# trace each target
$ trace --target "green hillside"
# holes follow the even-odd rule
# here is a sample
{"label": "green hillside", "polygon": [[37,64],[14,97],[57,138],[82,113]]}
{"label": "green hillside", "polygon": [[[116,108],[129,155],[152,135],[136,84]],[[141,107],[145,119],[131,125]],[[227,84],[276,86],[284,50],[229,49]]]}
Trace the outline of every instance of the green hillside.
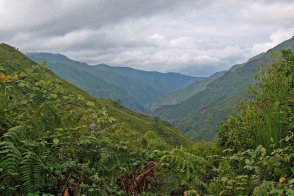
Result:
{"label": "green hillside", "polygon": [[162,106],[167,105],[174,105],[184,101],[188,99],[194,95],[206,89],[207,85],[214,80],[222,76],[225,72],[226,71],[221,71],[223,72],[218,72],[202,80],[197,81],[193,83],[182,89],[168,93],[168,94],[152,103],[152,110],[154,110]]}
{"label": "green hillside", "polygon": [[[205,142],[193,143],[168,124],[156,118],[151,118],[125,109],[116,102],[105,99],[97,99],[60,78],[44,66],[35,63],[14,48],[5,44],[0,44],[0,195],[60,195],[64,196],[75,195],[137,195],[247,195],[279,195],[292,196],[294,185],[293,175],[294,151],[294,136],[293,131],[294,123],[294,74],[294,50],[283,51],[281,58],[276,56],[268,70],[262,69],[257,79],[257,84],[251,88],[251,99],[236,113],[230,116],[228,120],[219,127],[219,136],[217,142]],[[245,65],[237,67],[245,69]]]}
{"label": "green hillside", "polygon": [[167,73],[165,74],[157,72],[148,72],[125,67],[113,67],[103,64],[92,66],[72,60],[60,54],[42,53],[29,53],[28,55],[34,60],[39,63],[46,62],[51,70],[60,77],[83,89],[95,97],[104,98],[109,98],[115,100],[119,100],[120,103],[126,107],[135,111],[143,113],[150,113],[150,103],[153,101],[158,99],[167,93],[171,91],[180,89],[193,82],[201,79],[174,73]]}
{"label": "green hillside", "polygon": [[[37,64],[14,48],[5,44],[0,44],[0,51],[0,151],[0,191],[2,195],[29,194],[50,193],[54,195],[60,194],[121,195],[125,193],[158,192],[169,193],[186,181],[190,185],[201,187],[205,186],[202,180],[205,168],[198,168],[205,163],[205,159],[190,153],[186,148],[191,148],[194,144],[169,124],[158,119],[138,114],[122,107],[116,102],[106,99],[97,99],[60,78],[44,66]],[[193,180],[185,174],[192,169],[194,174]],[[176,170],[184,173],[173,174]],[[196,160],[189,160],[191,155]],[[178,160],[170,159],[171,155]],[[138,176],[134,179],[127,176]],[[157,174],[164,171],[165,175]],[[185,164],[189,163],[189,168]],[[127,185],[124,180],[128,180]]]}
{"label": "green hillside", "polygon": [[[136,113],[123,107],[116,102],[108,99],[97,99],[89,95],[89,94],[82,90],[65,81],[54,74],[50,71],[46,69],[45,73],[38,75],[38,79],[37,77],[36,80],[40,80],[44,79],[56,81],[60,86],[64,94],[80,95],[89,101],[91,101],[100,108],[105,107],[109,114],[121,122],[124,129],[138,133],[145,133],[148,131],[152,131],[162,136],[163,140],[167,139],[167,143],[174,146],[181,145],[185,145],[191,143],[191,142],[174,128],[166,122],[160,121],[157,119]],[[8,45],[1,44],[1,69],[7,73],[11,73],[23,71],[33,66],[44,67],[41,65],[39,65],[32,61],[27,57]]]}
{"label": "green hillside", "polygon": [[[251,99],[240,108],[238,112],[231,115],[218,129],[218,144],[225,149],[218,167],[216,177],[211,185],[212,190],[211,195],[217,195],[221,194],[226,195],[281,195],[290,196],[294,194],[294,180],[293,176],[294,156],[294,134],[293,136],[294,115],[294,49],[290,50],[282,50],[282,55],[273,57],[271,62],[267,68],[261,68],[256,80],[256,84],[251,87],[250,93]],[[278,47],[292,46],[289,40]]]}
{"label": "green hillside", "polygon": [[[278,51],[282,49],[294,48],[294,39],[292,38],[266,52],[250,59],[244,64],[235,65],[222,76],[211,81],[206,85],[198,87],[200,90],[198,92],[194,90],[195,94],[191,97],[182,102],[176,104],[162,107],[157,109],[154,114],[170,122],[183,131],[186,135],[195,140],[210,140],[215,139],[217,126],[222,122],[226,120],[229,114],[236,110],[241,99],[248,100],[247,86],[254,83],[254,77],[258,70],[261,62],[263,62],[267,65],[270,61],[271,53],[274,51]],[[180,91],[181,92],[187,91],[185,89]],[[198,82],[200,84],[206,80]]]}

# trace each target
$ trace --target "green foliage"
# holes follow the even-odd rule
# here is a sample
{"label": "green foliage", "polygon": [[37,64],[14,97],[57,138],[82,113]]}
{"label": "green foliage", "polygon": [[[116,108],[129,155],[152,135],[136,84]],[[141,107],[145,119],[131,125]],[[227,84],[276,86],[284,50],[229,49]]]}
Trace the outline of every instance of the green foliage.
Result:
{"label": "green foliage", "polygon": [[218,143],[225,149],[222,155],[217,157],[216,162],[219,167],[214,167],[215,178],[210,182],[209,187],[210,192],[214,194],[225,195],[293,195],[294,186],[293,182],[294,154],[293,113],[294,109],[292,101],[294,96],[294,68],[293,64],[294,60],[294,50],[282,51],[282,57],[274,57],[272,64],[267,71],[261,66],[261,71],[257,78],[257,84],[251,88],[252,99],[247,104],[242,106],[239,114],[234,114],[220,127]]}
{"label": "green foliage", "polygon": [[[227,120],[228,116],[234,112],[236,112],[236,107],[241,100],[249,100],[250,96],[247,92],[247,88],[249,84],[255,84],[254,76],[259,69],[260,62],[264,61],[265,65],[271,64],[271,55],[272,51],[276,51],[280,56],[280,49],[292,49],[294,46],[294,39],[292,38],[267,51],[250,59],[245,63],[236,65],[224,73],[221,77],[213,78],[210,80],[203,80],[187,87],[187,88],[180,91],[180,95],[173,93],[168,101],[174,101],[176,104],[164,106],[156,110],[154,114],[165,120],[169,121],[184,132],[188,136],[194,140],[211,140],[216,139],[217,131],[219,124]],[[274,94],[281,93],[279,96],[284,96],[287,90],[283,85],[288,81],[281,82],[282,87],[272,86],[273,90],[275,89]],[[267,117],[269,121],[276,118],[282,118],[284,114],[275,113],[275,109],[271,107],[272,111],[268,108],[272,114]],[[196,93],[184,100],[178,101],[178,96],[186,97],[187,91]],[[272,97],[271,93],[267,93],[268,96]],[[257,116],[252,116],[252,118],[259,117]],[[265,130],[268,127],[264,127]]]}
{"label": "green foliage", "polygon": [[270,152],[265,147],[259,146],[254,150],[241,151],[235,154],[231,155],[228,150],[226,156],[222,158],[219,167],[214,170],[218,175],[210,184],[210,191],[215,194],[218,193],[222,195],[236,195],[240,194],[255,195],[292,195],[289,194],[294,187],[293,182],[293,170],[294,150],[293,146],[288,146],[284,148],[278,148]]}
{"label": "green foliage", "polygon": [[189,152],[190,152],[196,155],[201,157],[205,157],[208,158],[210,156],[218,154],[221,154],[221,150],[217,144],[216,142],[212,142],[208,141],[206,142],[202,141],[204,142],[197,142],[192,145],[191,146],[189,150]]}
{"label": "green foliage", "polygon": [[171,170],[171,172],[175,172],[178,176],[180,181],[181,181],[181,184],[189,185],[191,189],[196,187],[198,191],[199,190],[205,191],[206,187],[205,183],[200,180],[200,177],[204,176],[205,172],[205,168],[207,164],[207,162],[204,158],[197,156],[182,149],[174,149],[168,152],[167,152],[160,158],[160,162],[164,164],[167,168]]}
{"label": "green foliage", "polygon": [[266,71],[262,66],[261,71],[257,79],[258,84],[254,87],[251,87],[251,92],[253,99],[248,102],[241,110],[239,114],[236,114],[230,117],[227,122],[222,125],[219,132],[219,142],[221,145],[239,150],[241,149],[254,148],[261,143],[264,147],[269,147],[273,143],[278,146],[280,146],[280,140],[284,138],[294,130],[291,124],[293,121],[293,104],[291,103],[294,96],[294,90],[293,86],[294,76],[294,68],[293,64],[294,56],[293,50],[283,51],[283,58],[279,58],[273,59],[271,68]]}
{"label": "green foliage", "polygon": [[[14,127],[7,130],[3,136],[0,145],[1,160],[0,164],[1,172],[1,190],[9,195],[17,192],[29,194],[29,193],[46,192],[57,194],[67,187],[71,187],[75,184],[79,185],[79,188],[75,188],[74,192],[79,192],[86,193],[95,191],[99,193],[103,192],[107,193],[111,186],[107,184],[111,179],[102,176],[108,176],[112,166],[117,164],[118,157],[113,156],[120,152],[117,146],[120,142],[112,139],[107,135],[112,133],[118,126],[116,121],[113,117],[109,117],[105,109],[97,110],[94,104],[81,96],[65,95],[62,87],[58,82],[46,80],[42,80],[32,83],[37,77],[37,75],[45,71],[44,68],[40,72],[38,67],[32,67],[33,70],[29,70],[20,74],[26,79],[21,80],[16,83],[10,83],[1,88],[1,95],[5,98],[12,95],[14,99],[10,99],[3,109],[8,119],[15,119],[13,124],[21,124],[21,126]],[[87,125],[93,122],[97,125],[99,132],[90,132]],[[98,179],[93,177],[97,172],[101,175]],[[84,109],[78,113],[76,112],[80,108]],[[97,137],[98,135],[104,133],[103,136]]]}
{"label": "green foliage", "polygon": [[[180,134],[168,124],[156,118],[151,118],[133,113],[106,100],[97,100],[55,76],[44,66],[35,64],[22,66],[18,65],[19,61],[8,60],[0,55],[0,60],[6,64],[1,68],[0,81],[0,129],[1,133],[0,148],[0,187],[1,195],[58,195],[62,194],[89,195],[202,195],[206,194],[221,195],[293,195],[294,142],[293,125],[293,61],[294,51],[283,51],[283,57],[276,59],[268,70],[262,70],[256,87],[251,89],[253,99],[243,106],[239,114],[235,114],[220,128],[218,144],[224,149],[222,153],[213,141],[194,144]],[[17,59],[21,59],[8,47],[6,51]],[[6,62],[12,63],[17,68],[8,66]]]}
{"label": "green foliage", "polygon": [[[6,58],[12,56],[19,60],[26,58],[10,47],[1,45],[0,50],[4,49],[3,53],[8,55],[0,55],[0,61],[5,65],[1,65],[0,84],[0,129],[1,133],[0,150],[1,157],[0,162],[0,189],[1,195],[38,195],[42,194],[55,195],[65,194],[86,195],[119,195],[139,193],[154,194],[160,192],[167,195],[175,188],[186,182],[194,190],[201,184],[201,176],[204,171],[198,170],[205,161],[198,157],[181,149],[173,150],[175,145],[187,147],[192,143],[168,124],[159,120],[155,121],[150,117],[139,115],[123,108],[115,106],[111,101],[94,99],[87,94],[55,76],[45,66],[35,64],[29,60],[24,66]],[[129,181],[134,183],[127,189],[123,186],[124,175],[128,177]],[[188,179],[183,171],[192,171],[197,183],[192,183],[194,179],[191,175]],[[175,156],[182,162],[174,162],[171,156]],[[10,67],[7,63],[17,64],[17,67]],[[151,168],[146,167],[151,163],[157,167]],[[178,176],[186,180],[178,182]],[[170,164],[170,167],[162,167],[163,164]],[[172,171],[178,171],[180,175],[175,175]],[[143,186],[138,186],[137,182],[141,182]],[[143,185],[146,181],[148,186]]]}
{"label": "green foliage", "polygon": [[174,105],[183,102],[187,100],[196,94],[201,92],[205,90],[209,84],[209,83],[218,78],[219,78],[224,75],[225,71],[221,71],[223,72],[218,72],[208,77],[201,80],[195,82],[189,85],[182,89],[175,91],[173,91],[169,93],[163,97],[158,100],[157,100],[152,104],[155,110],[156,109],[166,105]]}

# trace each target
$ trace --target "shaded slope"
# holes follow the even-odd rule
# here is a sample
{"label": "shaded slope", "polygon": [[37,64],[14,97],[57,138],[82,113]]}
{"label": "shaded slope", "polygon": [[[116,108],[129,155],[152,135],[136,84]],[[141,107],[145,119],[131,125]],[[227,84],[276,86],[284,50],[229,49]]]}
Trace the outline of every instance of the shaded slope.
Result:
{"label": "shaded slope", "polygon": [[92,66],[72,60],[60,54],[42,53],[30,53],[29,56],[34,60],[40,63],[42,62],[46,62],[54,73],[76,85],[90,93],[93,96],[105,98],[110,98],[114,100],[118,100],[125,106],[138,112],[148,113],[150,103],[164,95],[170,91],[182,88],[191,83],[202,78],[196,78],[179,74],[169,73],[165,74],[157,72],[149,72],[123,67],[113,67],[103,64]]}
{"label": "shaded slope", "polygon": [[218,72],[208,77],[201,80],[199,80],[193,83],[182,89],[175,91],[169,93],[160,99],[152,103],[152,109],[154,110],[162,106],[169,105],[174,105],[184,101],[188,99],[194,95],[206,89],[207,85],[211,82],[217,78],[221,77],[225,72],[224,71],[222,72]]}
{"label": "shaded slope", "polygon": [[140,82],[141,86],[147,85],[151,87],[160,91],[167,92],[174,91],[182,88],[195,81],[199,81],[205,78],[206,77],[194,77],[188,76],[178,73],[162,73],[154,71],[144,71],[131,68],[127,67],[113,67],[111,68],[120,74],[128,77]]}

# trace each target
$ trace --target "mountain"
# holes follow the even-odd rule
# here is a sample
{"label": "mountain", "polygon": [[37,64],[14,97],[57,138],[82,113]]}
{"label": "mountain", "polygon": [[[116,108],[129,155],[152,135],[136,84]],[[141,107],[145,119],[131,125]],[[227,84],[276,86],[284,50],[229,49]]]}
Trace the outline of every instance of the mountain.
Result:
{"label": "mountain", "polygon": [[64,79],[83,89],[95,97],[108,98],[118,101],[123,105],[128,108],[138,112],[146,113],[150,113],[150,106],[153,101],[158,99],[169,92],[180,89],[198,80],[204,79],[200,77],[198,78],[175,73],[164,73],[143,71],[126,67],[113,67],[103,64],[96,65],[92,66],[72,60],[60,54],[44,53],[29,53],[28,56],[35,61],[39,63],[46,62],[51,70],[59,76]]}
{"label": "mountain", "polygon": [[174,91],[171,92],[166,95],[158,100],[154,101],[152,104],[152,110],[154,110],[163,106],[168,105],[174,105],[184,101],[188,99],[199,92],[203,91],[207,86],[209,83],[218,78],[222,76],[225,72],[226,71],[223,71],[215,73],[208,77],[203,79],[204,80],[199,80],[193,83],[182,89]]}
{"label": "mountain", "polygon": [[[247,92],[247,86],[255,82],[254,75],[258,72],[261,61],[266,65],[270,62],[272,52],[274,51],[278,52],[282,49],[294,48],[294,39],[292,38],[265,52],[250,59],[245,63],[232,66],[232,68],[225,72],[221,77],[217,77],[211,80],[204,80],[190,85],[184,89],[175,93],[170,97],[166,98],[171,100],[170,103],[174,102],[177,104],[163,106],[154,110],[154,115],[166,120],[173,124],[184,132],[186,135],[195,140],[211,140],[215,138],[217,126],[222,122],[227,119],[228,115],[232,113],[237,107],[240,100],[246,100],[250,98]],[[188,91],[189,98],[181,102],[178,101],[184,98]],[[197,88],[191,90],[193,86]],[[194,95],[192,97],[190,92]]]}
{"label": "mountain", "polygon": [[[64,94],[69,95],[81,96],[86,100],[94,103],[96,108],[107,108],[108,113],[122,123],[122,128],[131,132],[135,134],[143,134],[149,131],[153,132],[159,135],[165,141],[170,145],[185,145],[191,143],[190,141],[173,127],[167,123],[154,118],[139,114],[134,112],[119,105],[114,101],[107,99],[98,99],[93,97],[84,91],[76,87],[64,80],[55,75],[54,73],[48,70],[44,70],[46,71],[38,73],[38,78],[35,78],[31,81],[26,81],[38,84],[48,80],[49,81],[56,81],[60,86],[61,90]],[[0,73],[20,73],[25,71],[34,67],[44,67],[41,65],[37,64],[26,56],[14,48],[6,44],[1,43],[0,46]],[[58,56],[59,58],[64,59],[64,56]],[[0,129],[5,126],[1,124]],[[30,111],[33,107],[32,108],[26,110]],[[15,92],[17,96],[19,94]]]}
{"label": "mountain", "polygon": [[[219,148],[214,142],[205,142],[193,143],[166,122],[136,113],[124,108],[111,100],[95,98],[57,76],[44,65],[37,64],[11,46],[4,44],[0,44],[0,169],[0,187],[1,195],[159,195],[221,195],[266,195],[273,192],[279,195],[292,195],[293,191],[293,137],[291,133],[293,126],[293,74],[294,50],[283,52],[283,56],[275,61],[270,68],[258,81],[253,98],[242,108],[239,114],[234,114],[221,126],[218,141]],[[216,80],[222,79],[229,72],[252,70],[254,60],[267,59],[266,53],[241,65],[237,65]],[[273,164],[280,166],[278,170]],[[207,88],[213,83],[207,84]]]}
{"label": "mountain", "polygon": [[187,187],[202,188],[200,194],[205,192],[206,169],[208,164],[204,156],[219,150],[213,143],[201,144],[201,147],[195,146],[193,142],[169,124],[158,119],[139,114],[129,110],[108,99],[98,99],[57,76],[45,66],[36,63],[16,49],[6,44],[0,44],[0,158],[0,189],[1,195],[141,195],[155,195],[159,192],[163,195],[169,195],[182,187],[184,182]]}

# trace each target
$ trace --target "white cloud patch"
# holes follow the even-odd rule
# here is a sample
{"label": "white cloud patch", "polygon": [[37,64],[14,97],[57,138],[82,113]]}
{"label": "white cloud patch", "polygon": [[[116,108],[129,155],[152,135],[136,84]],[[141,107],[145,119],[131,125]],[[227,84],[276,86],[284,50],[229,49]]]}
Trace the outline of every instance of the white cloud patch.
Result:
{"label": "white cloud patch", "polygon": [[256,54],[263,52],[294,35],[294,2],[290,0],[275,1],[271,0],[253,0],[243,1],[229,0],[225,1],[219,0],[156,0],[152,1],[138,0],[56,0],[49,1],[31,0],[18,1],[14,0],[0,0],[0,42],[5,42],[16,46],[25,52],[40,51],[52,52],[65,54],[74,59],[92,64],[104,63],[116,66],[129,66],[145,70],[154,70],[166,72],[173,71],[194,75],[208,75],[220,70],[227,69],[235,63],[239,63]]}
{"label": "white cloud patch", "polygon": [[287,39],[291,38],[294,34],[294,28],[290,28],[288,29],[279,29],[279,30],[275,32],[270,35],[270,41],[267,42],[254,44],[249,54],[256,55],[260,53],[264,52],[272,48],[282,42],[286,40]]}
{"label": "white cloud patch", "polygon": [[294,7],[294,1],[273,1],[273,3],[268,2],[260,3],[258,1],[254,2],[246,8],[241,11],[241,16],[244,20],[248,20],[251,23],[255,23],[263,25],[264,24],[275,22],[289,26],[287,25],[293,26],[294,24],[294,11],[293,13]]}

